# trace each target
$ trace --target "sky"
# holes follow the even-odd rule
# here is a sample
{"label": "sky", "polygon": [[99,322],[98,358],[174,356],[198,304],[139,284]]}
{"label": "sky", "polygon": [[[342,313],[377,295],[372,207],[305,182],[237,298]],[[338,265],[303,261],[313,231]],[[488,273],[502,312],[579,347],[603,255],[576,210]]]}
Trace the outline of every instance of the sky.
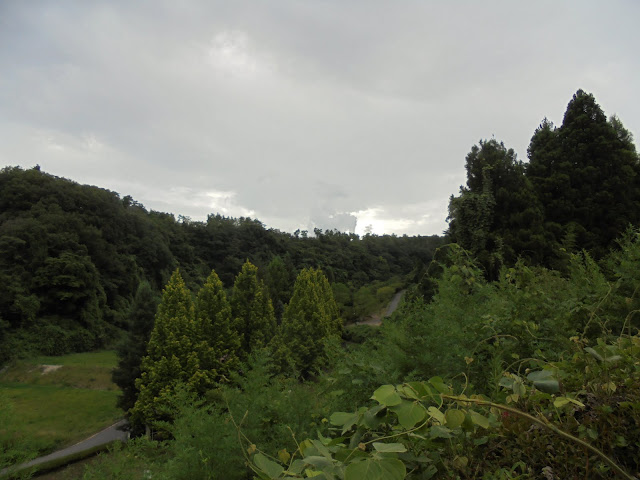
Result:
{"label": "sky", "polygon": [[640,84],[640,4],[637,0],[581,1],[289,0],[235,1],[0,0],[0,166],[39,166],[44,172],[129,195],[147,208],[206,221],[207,214],[257,218],[268,227],[285,231],[323,229],[408,235],[441,234],[446,228],[448,199],[466,182],[465,155],[482,139],[497,138],[524,160],[531,135],[545,116],[559,126],[568,102],[579,88],[592,93],[607,115],[616,114],[636,139],[640,138],[640,102],[635,88]]}

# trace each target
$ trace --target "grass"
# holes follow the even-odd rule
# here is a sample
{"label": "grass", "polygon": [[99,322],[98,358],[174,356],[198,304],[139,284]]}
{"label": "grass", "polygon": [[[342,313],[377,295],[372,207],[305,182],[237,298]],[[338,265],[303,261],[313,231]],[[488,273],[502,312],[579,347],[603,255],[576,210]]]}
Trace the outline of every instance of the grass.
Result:
{"label": "grass", "polygon": [[[115,407],[119,389],[111,382],[111,372],[117,361],[115,352],[109,351],[82,353],[55,357],[37,357],[16,362],[0,374],[0,385],[3,395],[13,406],[14,421],[20,425],[20,433],[23,437],[28,438],[41,454],[71,445],[109,426],[122,416],[122,412]],[[59,369],[43,374],[42,365],[62,365]]]}

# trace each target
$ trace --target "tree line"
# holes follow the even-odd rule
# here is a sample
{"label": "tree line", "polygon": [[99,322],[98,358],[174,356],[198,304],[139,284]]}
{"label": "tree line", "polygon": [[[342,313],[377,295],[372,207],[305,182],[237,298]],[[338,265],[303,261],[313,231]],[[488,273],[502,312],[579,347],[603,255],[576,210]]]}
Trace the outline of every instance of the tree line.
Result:
{"label": "tree line", "polygon": [[442,237],[407,237],[367,235],[361,238],[354,234],[316,229],[313,236],[303,232],[292,234],[267,228],[257,220],[248,218],[229,218],[214,214],[201,222],[147,209],[130,197],[98,187],[83,185],[42,172],[39,167],[25,170],[18,167],[7,167],[0,171],[0,281],[4,287],[0,293],[0,360],[28,353],[58,354],[95,349],[108,344],[129,328],[127,319],[138,285],[147,281],[152,292],[159,293],[175,269],[179,268],[187,287],[194,292],[214,268],[226,290],[231,290],[236,275],[247,259],[259,268],[277,317],[281,317],[288,302],[296,276],[303,268],[320,267],[340,293],[340,306],[345,317],[356,314],[357,293],[363,286],[397,275],[405,275],[429,262],[436,247],[442,243]]}

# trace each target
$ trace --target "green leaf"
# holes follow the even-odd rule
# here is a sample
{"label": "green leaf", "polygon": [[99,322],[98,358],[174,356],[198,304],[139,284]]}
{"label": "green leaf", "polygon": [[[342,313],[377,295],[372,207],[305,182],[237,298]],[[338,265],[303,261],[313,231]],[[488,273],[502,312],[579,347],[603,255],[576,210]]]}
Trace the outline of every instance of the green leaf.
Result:
{"label": "green leaf", "polygon": [[396,391],[395,387],[392,385],[383,385],[376,390],[373,394],[371,398],[388,407],[393,406],[400,404],[403,401]]}
{"label": "green leaf", "polygon": [[397,414],[400,425],[406,429],[410,429],[425,418],[426,412],[422,404],[405,400],[400,404],[389,409]]}
{"label": "green leaf", "polygon": [[544,380],[534,381],[533,384],[535,388],[542,392],[550,394],[554,394],[560,392],[560,385],[558,381],[554,379]]}
{"label": "green leaf", "polygon": [[379,452],[391,452],[402,453],[407,451],[405,446],[401,443],[386,443],[374,442],[373,445],[374,449]]}
{"label": "green leaf", "polygon": [[469,411],[470,416],[473,423],[485,429],[489,429],[489,421],[486,417],[475,411],[471,410],[472,411]]}
{"label": "green leaf", "polygon": [[457,428],[461,426],[465,419],[465,415],[463,411],[455,409],[450,409],[445,414],[445,422],[446,426],[452,429]]}
{"label": "green leaf", "polygon": [[452,438],[451,430],[447,427],[438,425],[433,425],[429,430],[429,434],[431,438]]}
{"label": "green leaf", "polygon": [[299,459],[295,459],[292,463],[287,471],[290,474],[294,475],[299,474],[303,471],[306,464],[303,460]]}
{"label": "green leaf", "polygon": [[450,393],[450,389],[444,382],[441,377],[432,377],[429,381],[429,382],[438,392],[447,394]]}
{"label": "green leaf", "polygon": [[359,416],[357,413],[335,412],[330,417],[330,422],[332,425],[341,426],[343,427],[342,434],[348,430],[358,422]]}
{"label": "green leaf", "polygon": [[439,423],[444,424],[445,420],[445,415],[437,408],[433,406],[432,406],[427,409],[428,413],[431,417],[432,418],[436,419]]}
{"label": "green leaf", "polygon": [[429,387],[423,382],[408,382],[405,386],[414,392],[420,398],[428,397],[432,397],[433,393]]}
{"label": "green leaf", "polygon": [[281,465],[269,459],[261,453],[257,453],[253,458],[253,461],[256,467],[266,474],[270,479],[278,479],[285,469]]}
{"label": "green leaf", "polygon": [[346,467],[345,471],[344,480],[403,480],[406,475],[406,468],[403,462],[397,459],[389,458],[378,459],[368,458],[363,460],[351,463]]}
{"label": "green leaf", "polygon": [[554,405],[556,408],[560,408],[570,403],[572,403],[580,407],[584,407],[585,405],[581,402],[571,398],[567,397],[557,397],[554,401]]}
{"label": "green leaf", "polygon": [[464,470],[468,464],[468,458],[464,456],[456,456],[453,460],[452,464],[455,469],[460,470]]}
{"label": "green leaf", "polygon": [[549,370],[539,370],[541,371],[536,371],[532,372],[527,375],[527,378],[532,382],[547,380],[554,378],[554,376],[553,371]]}
{"label": "green leaf", "polygon": [[595,350],[593,348],[589,347],[585,347],[584,350],[599,361],[604,361],[603,357]]}

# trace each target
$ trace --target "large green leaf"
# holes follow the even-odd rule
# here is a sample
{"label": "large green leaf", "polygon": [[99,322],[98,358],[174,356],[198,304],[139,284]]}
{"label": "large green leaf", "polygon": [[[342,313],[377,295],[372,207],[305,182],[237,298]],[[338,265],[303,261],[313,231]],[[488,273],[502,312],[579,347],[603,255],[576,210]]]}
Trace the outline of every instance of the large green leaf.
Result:
{"label": "large green leaf", "polygon": [[400,404],[389,408],[398,415],[398,419],[401,426],[407,429],[411,429],[425,418],[426,414],[425,408],[420,403],[404,400]]}
{"label": "large green leaf", "polygon": [[368,458],[367,459],[349,464],[345,470],[344,480],[403,480],[406,475],[406,468],[403,462],[397,459],[389,458],[378,459]]}
{"label": "large green leaf", "polygon": [[253,458],[254,464],[271,479],[278,479],[284,470],[284,469],[281,465],[269,459],[261,453],[257,453]]}
{"label": "large green leaf", "polygon": [[452,409],[445,412],[445,423],[448,428],[453,429],[461,426],[465,419],[465,414],[462,410]]}
{"label": "large green leaf", "polygon": [[402,453],[407,451],[405,446],[401,443],[386,443],[374,442],[373,445],[374,449],[379,452],[391,452]]}
{"label": "large green leaf", "polygon": [[439,422],[439,423],[444,424],[445,420],[445,415],[437,408],[433,406],[432,406],[428,408],[428,412],[430,416]]}
{"label": "large green leaf", "polygon": [[372,398],[380,403],[389,407],[400,404],[403,401],[396,391],[395,387],[392,385],[384,385],[380,387],[373,393]]}
{"label": "large green leaf", "polygon": [[357,423],[359,419],[359,415],[356,413],[338,412],[334,412],[330,417],[330,422],[332,425],[341,426],[343,427],[342,433],[344,433]]}
{"label": "large green leaf", "polygon": [[486,417],[475,411],[471,410],[472,411],[469,411],[470,416],[473,423],[481,427],[486,429],[489,428],[489,421]]}

